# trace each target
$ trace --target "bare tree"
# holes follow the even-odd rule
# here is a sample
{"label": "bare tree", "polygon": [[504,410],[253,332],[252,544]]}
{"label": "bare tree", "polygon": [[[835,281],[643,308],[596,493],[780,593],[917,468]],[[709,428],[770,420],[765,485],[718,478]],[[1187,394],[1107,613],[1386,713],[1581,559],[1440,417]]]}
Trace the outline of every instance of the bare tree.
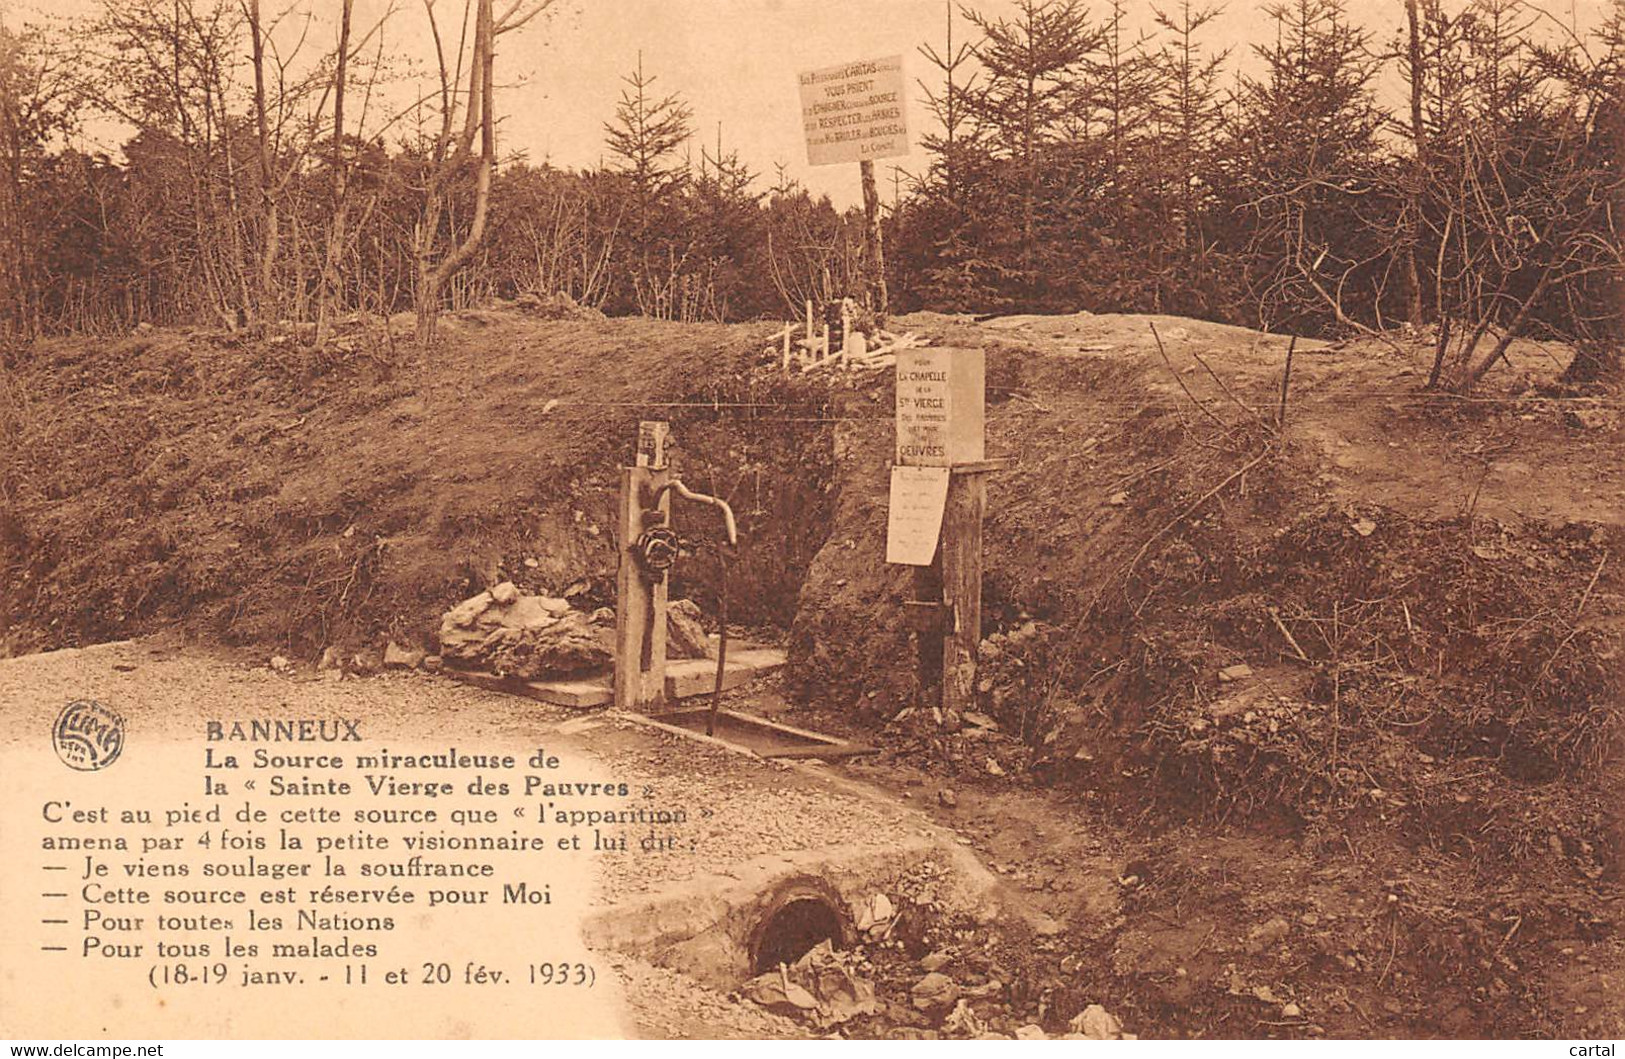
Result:
{"label": "bare tree", "polygon": [[1544,317],[1566,317],[1577,337],[1584,337],[1592,318],[1617,322],[1618,306],[1592,307],[1614,299],[1596,288],[1621,274],[1621,237],[1611,214],[1621,186],[1610,114],[1617,113],[1619,90],[1615,57],[1591,58],[1578,40],[1552,49],[1527,44],[1541,14],[1513,0],[1477,0],[1460,19],[1450,20],[1429,11],[1422,25],[1422,49],[1433,56],[1434,76],[1424,100],[1427,147],[1421,214],[1437,244],[1434,269],[1439,330],[1429,385],[1468,391],[1503,360],[1515,339]]}
{"label": "bare tree", "polygon": [[344,148],[345,122],[344,110],[346,97],[353,7],[353,0],[343,0],[340,21],[339,38],[333,85],[333,138],[330,162],[332,183],[331,198],[331,214],[323,259],[318,298],[314,344],[319,347],[325,343],[330,323],[330,316],[338,285],[338,258],[344,244],[349,202],[347,156]]}
{"label": "bare tree", "polygon": [[[440,124],[429,151],[427,178],[423,190],[421,211],[414,230],[416,340],[422,348],[431,343],[442,290],[448,278],[467,262],[484,237],[489,212],[492,178],[496,162],[495,65],[496,41],[502,35],[521,28],[552,6],[553,0],[513,0],[498,16],[494,0],[464,0],[458,45],[450,58],[436,11],[437,0],[423,0],[436,50],[439,85]],[[442,230],[451,195],[458,183],[466,181],[472,171],[473,212],[462,238]],[[472,48],[465,47],[471,17],[473,33]],[[462,128],[456,128],[459,109],[462,115]]]}

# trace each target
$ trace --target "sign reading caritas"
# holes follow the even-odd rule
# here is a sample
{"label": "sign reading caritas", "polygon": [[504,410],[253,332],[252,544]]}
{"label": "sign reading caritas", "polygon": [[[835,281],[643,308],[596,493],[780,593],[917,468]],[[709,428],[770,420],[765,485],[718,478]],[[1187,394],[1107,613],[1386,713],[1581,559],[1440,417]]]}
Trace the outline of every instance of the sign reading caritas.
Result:
{"label": "sign reading caritas", "polygon": [[839,164],[906,155],[911,150],[906,125],[906,86],[901,55],[802,72],[799,76],[801,104],[810,165]]}

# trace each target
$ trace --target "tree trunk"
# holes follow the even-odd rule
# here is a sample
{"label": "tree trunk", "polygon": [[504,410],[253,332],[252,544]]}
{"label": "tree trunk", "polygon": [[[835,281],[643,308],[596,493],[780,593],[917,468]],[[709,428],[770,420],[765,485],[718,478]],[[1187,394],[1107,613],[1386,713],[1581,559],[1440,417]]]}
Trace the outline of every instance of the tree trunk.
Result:
{"label": "tree trunk", "polygon": [[1425,321],[1422,282],[1418,261],[1418,252],[1422,222],[1421,214],[1428,170],[1427,137],[1424,121],[1423,95],[1425,87],[1418,0],[1405,0],[1408,25],[1408,68],[1410,83],[1410,109],[1414,154],[1408,200],[1407,218],[1404,235],[1406,246],[1405,258],[1409,291],[1408,317],[1412,326],[1421,327]]}
{"label": "tree trunk", "polygon": [[860,162],[861,179],[866,223],[864,260],[865,276],[865,302],[877,319],[877,326],[884,321],[889,311],[889,296],[884,263],[884,237],[879,208],[878,195],[873,161],[865,160]]}
{"label": "tree trunk", "polygon": [[445,177],[460,167],[467,153],[460,149],[439,164],[439,170],[431,177],[429,195],[433,200],[426,211],[426,223],[418,231],[418,288],[416,292],[416,342],[425,349],[431,340],[441,291],[446,279],[466,261],[481,242],[487,222],[495,153],[493,90],[494,86],[494,33],[493,0],[478,0],[474,46],[470,67],[464,145],[477,127],[480,138],[480,151],[476,166],[474,211],[465,239],[436,263],[431,259],[438,237],[438,224]]}
{"label": "tree trunk", "polygon": [[338,293],[338,260],[345,242],[348,205],[347,163],[344,150],[344,109],[353,0],[343,0],[339,42],[334,81],[334,138],[331,165],[333,172],[332,215],[327,238],[318,296],[317,319],[314,342],[318,348],[326,342],[334,300]]}
{"label": "tree trunk", "polygon": [[261,200],[261,239],[259,269],[259,315],[276,315],[277,297],[275,286],[275,269],[280,247],[280,223],[278,198],[274,184],[264,71],[264,45],[259,0],[249,0],[248,14],[251,37],[251,55],[254,77],[254,99],[258,162],[258,181]]}

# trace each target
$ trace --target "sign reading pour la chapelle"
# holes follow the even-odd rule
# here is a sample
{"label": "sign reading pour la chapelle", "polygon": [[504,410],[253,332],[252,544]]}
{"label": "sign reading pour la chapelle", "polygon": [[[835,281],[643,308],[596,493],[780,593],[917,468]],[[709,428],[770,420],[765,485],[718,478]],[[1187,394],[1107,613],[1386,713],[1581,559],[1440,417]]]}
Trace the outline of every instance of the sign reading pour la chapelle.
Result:
{"label": "sign reading pour la chapelle", "polygon": [[810,165],[849,163],[909,154],[909,140],[905,121],[906,89],[902,56],[855,62],[804,72],[799,75],[801,104]]}
{"label": "sign reading pour la chapelle", "polygon": [[942,347],[924,347],[896,351],[896,464],[907,466],[932,466],[947,467],[984,460],[985,355],[981,349],[957,349]]}

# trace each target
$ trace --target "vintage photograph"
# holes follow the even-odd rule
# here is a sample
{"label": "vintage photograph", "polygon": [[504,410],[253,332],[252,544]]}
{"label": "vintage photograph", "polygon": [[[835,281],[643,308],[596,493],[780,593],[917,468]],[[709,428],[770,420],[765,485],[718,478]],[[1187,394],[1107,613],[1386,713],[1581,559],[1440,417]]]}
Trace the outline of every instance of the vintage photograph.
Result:
{"label": "vintage photograph", "polygon": [[1567,1055],[1610,1056],[1625,1030],[1625,0],[0,0],[0,1039],[158,1047],[160,1041],[603,1040],[1561,1040]]}

